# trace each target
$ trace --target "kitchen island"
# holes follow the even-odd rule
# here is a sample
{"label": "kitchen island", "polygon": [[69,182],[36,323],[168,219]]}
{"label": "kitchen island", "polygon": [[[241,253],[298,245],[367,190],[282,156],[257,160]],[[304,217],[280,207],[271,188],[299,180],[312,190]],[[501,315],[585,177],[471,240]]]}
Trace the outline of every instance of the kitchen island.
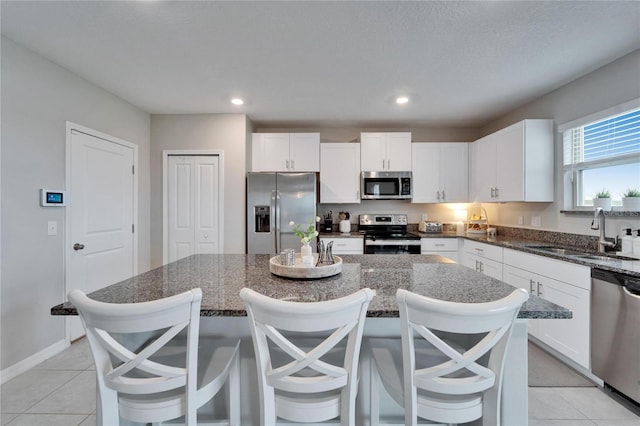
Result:
{"label": "kitchen island", "polygon": [[[258,424],[257,380],[249,327],[244,307],[239,297],[240,288],[248,287],[268,296],[285,300],[311,302],[334,299],[367,287],[375,291],[375,296],[369,307],[365,327],[365,336],[399,336],[400,327],[395,299],[396,289],[401,288],[438,299],[468,303],[476,303],[496,300],[512,293],[514,287],[438,256],[420,255],[343,255],[342,272],[336,276],[314,280],[296,280],[278,277],[269,272],[269,255],[193,255],[91,293],[93,299],[113,303],[129,303],[153,300],[173,295],[197,287],[202,288],[201,333],[219,336],[235,336],[241,338],[243,409],[243,425]],[[571,318],[571,312],[533,295],[522,307],[515,325],[507,357],[502,409],[504,424],[525,426],[527,419],[527,320],[540,318],[553,319]],[[360,379],[359,412],[360,424],[368,424],[368,379],[363,372]],[[68,301],[51,309],[52,315],[76,315],[75,308]],[[368,366],[368,360],[363,356],[363,366]]]}

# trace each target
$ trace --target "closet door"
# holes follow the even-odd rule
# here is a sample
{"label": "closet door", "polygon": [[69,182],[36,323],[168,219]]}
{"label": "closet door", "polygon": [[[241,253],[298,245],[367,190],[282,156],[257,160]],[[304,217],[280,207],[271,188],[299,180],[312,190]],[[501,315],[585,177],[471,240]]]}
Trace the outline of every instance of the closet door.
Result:
{"label": "closet door", "polygon": [[219,181],[219,158],[215,155],[189,156],[178,156],[171,155],[168,159],[168,201],[168,263],[196,253],[219,253],[219,242],[220,238],[219,219],[220,194]]}

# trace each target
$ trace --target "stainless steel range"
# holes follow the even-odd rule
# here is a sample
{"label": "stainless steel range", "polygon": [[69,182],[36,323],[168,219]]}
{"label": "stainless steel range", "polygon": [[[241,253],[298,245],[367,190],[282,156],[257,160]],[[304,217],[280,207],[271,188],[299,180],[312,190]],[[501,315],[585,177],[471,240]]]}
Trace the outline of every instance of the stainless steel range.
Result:
{"label": "stainless steel range", "polygon": [[361,214],[359,217],[359,230],[364,233],[364,254],[420,254],[421,245],[420,236],[407,232],[407,214]]}

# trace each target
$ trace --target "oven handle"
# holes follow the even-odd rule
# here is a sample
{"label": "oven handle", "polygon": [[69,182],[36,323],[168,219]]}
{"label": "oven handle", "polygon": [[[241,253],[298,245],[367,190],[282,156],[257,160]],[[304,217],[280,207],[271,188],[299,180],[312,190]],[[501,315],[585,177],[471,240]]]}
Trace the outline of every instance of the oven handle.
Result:
{"label": "oven handle", "polygon": [[390,240],[373,240],[365,239],[365,245],[378,246],[392,246],[421,245],[421,240],[402,240],[398,239]]}

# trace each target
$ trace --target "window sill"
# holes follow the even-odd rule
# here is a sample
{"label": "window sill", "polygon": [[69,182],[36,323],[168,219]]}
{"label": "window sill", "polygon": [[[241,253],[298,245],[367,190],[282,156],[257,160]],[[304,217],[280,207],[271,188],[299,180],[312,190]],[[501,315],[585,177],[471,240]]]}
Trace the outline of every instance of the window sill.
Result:
{"label": "window sill", "polygon": [[[636,217],[640,216],[640,211],[631,211],[614,210],[610,211],[605,211],[605,216],[616,217]],[[592,216],[593,214],[593,209],[579,210],[560,210],[560,213],[565,214],[573,215],[577,215]]]}

